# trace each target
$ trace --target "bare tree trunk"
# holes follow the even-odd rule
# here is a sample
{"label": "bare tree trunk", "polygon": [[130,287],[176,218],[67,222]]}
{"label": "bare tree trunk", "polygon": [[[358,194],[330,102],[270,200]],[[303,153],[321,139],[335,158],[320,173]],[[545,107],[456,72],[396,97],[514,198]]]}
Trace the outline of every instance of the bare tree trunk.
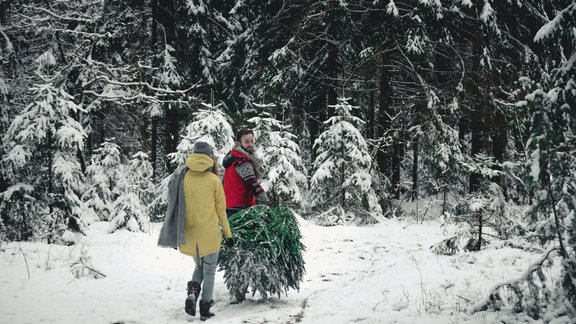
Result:
{"label": "bare tree trunk", "polygon": [[[175,0],[152,0],[156,2],[156,7],[152,9],[155,14],[155,19],[164,32],[158,35],[165,35],[165,42],[175,48],[176,36],[176,21]],[[179,106],[175,104],[164,104],[165,118],[165,154],[175,152],[179,138],[179,118],[180,120]],[[166,157],[165,162],[166,169],[170,172],[174,171],[175,165],[174,167]],[[159,41],[163,41],[161,38]]]}
{"label": "bare tree trunk", "polygon": [[[376,113],[375,104],[375,92],[372,90],[370,90],[369,95],[368,103],[367,116],[366,133],[365,135],[366,139],[374,139],[375,131],[375,111]],[[368,85],[372,83],[367,81]]]}
{"label": "bare tree trunk", "polygon": [[81,172],[84,174],[86,171],[86,164],[83,152],[81,147],[77,143],[77,157],[80,163],[81,168]]}
{"label": "bare tree trunk", "polygon": [[[495,170],[502,171],[501,165],[504,161],[504,157],[507,144],[507,129],[508,125],[505,117],[501,112],[497,112],[493,115],[492,122],[492,128],[491,126],[493,132],[492,137],[493,138],[492,145],[492,154],[498,163],[494,168]],[[506,183],[506,179],[504,175],[497,175],[492,181],[496,182],[503,190],[504,196],[506,201],[509,200]]]}
{"label": "bare tree trunk", "polygon": [[[482,81],[480,75],[480,61],[482,53],[482,47],[478,38],[474,38],[472,42],[472,47],[473,63],[471,76],[470,89],[472,96],[472,101],[470,115],[471,141],[471,157],[473,158],[478,154],[482,152],[483,148],[484,116],[483,109],[485,102],[482,98],[480,91],[482,85]],[[480,190],[481,174],[475,172],[471,172],[469,182],[470,186],[469,190],[471,193]]]}
{"label": "bare tree trunk", "polygon": [[6,14],[7,10],[7,9],[12,1],[13,0],[10,0],[6,1],[0,1],[0,25],[6,26],[7,24],[8,26],[8,18]]}
{"label": "bare tree trunk", "polygon": [[[471,113],[471,137],[472,135],[471,144],[471,156],[473,157],[477,154],[482,153],[482,130],[483,126],[482,119],[482,114],[480,111],[481,107],[478,104]],[[469,186],[470,184],[469,190],[471,193],[480,190],[481,175],[475,171],[470,174]]]}
{"label": "bare tree trunk", "polygon": [[465,138],[466,134],[470,132],[470,124],[468,119],[470,114],[469,112],[464,112],[466,113],[463,113],[458,122],[458,138],[461,144],[465,142]]}
{"label": "bare tree trunk", "polygon": [[106,135],[107,133],[105,128],[106,112],[103,110],[107,108],[105,103],[102,108],[97,111],[98,126],[100,131],[100,135],[95,144],[94,147],[98,148],[106,139]]}
{"label": "bare tree trunk", "polygon": [[336,81],[338,77],[338,62],[337,64],[338,50],[336,45],[330,45],[330,49],[328,53],[327,65],[328,71],[328,75],[331,80],[329,81],[330,85],[327,90],[327,103],[326,114],[324,121],[335,115],[334,114],[334,107],[337,103],[337,96],[338,98],[337,89],[338,85]]}
{"label": "bare tree trunk", "polygon": [[396,143],[393,145],[392,166],[392,174],[391,178],[393,191],[395,199],[400,199],[401,193],[401,187],[400,183],[401,177],[401,163],[404,149],[404,145],[401,141],[401,139],[395,139]]}
{"label": "bare tree trunk", "polygon": [[[383,140],[385,134],[391,130],[391,124],[392,122],[391,117],[392,89],[390,80],[391,78],[390,73],[387,68],[388,59],[383,52],[381,55],[381,63],[379,71],[380,75],[379,86],[379,108],[377,134],[377,139]],[[386,177],[390,176],[390,151],[380,146],[377,151],[376,158],[379,169]]]}
{"label": "bare tree trunk", "polygon": [[483,218],[481,213],[479,213],[478,216],[478,242],[477,242],[475,247],[475,251],[481,251],[482,239],[483,230],[482,232],[483,226]]}
{"label": "bare tree trunk", "polygon": [[446,215],[447,207],[447,195],[448,189],[445,185],[442,189],[443,193],[443,200],[442,211],[442,215]]}
{"label": "bare tree trunk", "polygon": [[310,145],[311,161],[314,161],[317,155],[315,150],[313,146],[315,141],[321,133],[322,129],[322,123],[325,119],[325,108],[326,104],[324,95],[319,95],[311,104],[310,112],[308,119],[308,127],[310,134]]}
{"label": "bare tree trunk", "polygon": [[[332,42],[327,42],[328,50],[328,54],[326,64],[328,80],[326,80],[329,85],[326,92],[327,100],[326,114],[324,121],[333,116],[334,116],[334,107],[329,107],[337,104],[338,90],[338,77],[339,73],[338,58],[338,46]],[[337,22],[334,20],[329,23],[327,34],[328,33],[333,40],[338,39],[337,30],[339,27]],[[329,1],[329,11],[328,15],[330,16],[340,9],[337,1]]]}
{"label": "bare tree trunk", "polygon": [[176,166],[173,165],[167,156],[168,153],[176,152],[179,138],[179,115],[178,108],[174,107],[170,107],[170,104],[167,104],[165,116],[165,132],[166,136],[165,141],[165,152],[166,156],[165,161],[165,166],[169,173],[173,172]]}
{"label": "bare tree trunk", "polygon": [[158,134],[158,117],[152,117],[151,126],[150,147],[151,157],[150,155],[150,160],[152,164],[154,177],[158,175],[157,164],[157,156]]}
{"label": "bare tree trunk", "polygon": [[415,201],[418,197],[418,171],[419,149],[419,137],[417,134],[414,138],[413,143],[413,155],[412,176],[412,201]]}

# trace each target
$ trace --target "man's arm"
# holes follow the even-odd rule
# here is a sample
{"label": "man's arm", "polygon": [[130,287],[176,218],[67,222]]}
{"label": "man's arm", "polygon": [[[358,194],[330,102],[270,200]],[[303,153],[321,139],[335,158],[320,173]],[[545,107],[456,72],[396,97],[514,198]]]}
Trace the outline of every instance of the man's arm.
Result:
{"label": "man's arm", "polygon": [[237,173],[243,180],[246,186],[251,189],[254,193],[256,200],[257,204],[269,204],[269,200],[264,189],[262,187],[256,177],[254,170],[254,167],[251,162],[239,160],[234,166]]}

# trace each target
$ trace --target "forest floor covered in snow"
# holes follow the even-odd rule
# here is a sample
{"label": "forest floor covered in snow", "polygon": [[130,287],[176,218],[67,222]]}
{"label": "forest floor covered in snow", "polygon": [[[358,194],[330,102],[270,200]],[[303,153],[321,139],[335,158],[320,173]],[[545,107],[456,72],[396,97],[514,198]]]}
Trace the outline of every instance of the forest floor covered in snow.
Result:
{"label": "forest floor covered in snow", "polygon": [[[472,314],[468,312],[471,307],[486,298],[492,287],[501,282],[520,277],[541,255],[507,247],[488,246],[479,252],[464,252],[451,256],[435,255],[429,247],[447,237],[437,221],[420,222],[391,219],[380,224],[369,226],[345,226],[323,227],[301,220],[301,229],[307,249],[305,253],[306,271],[300,291],[289,290],[287,295],[263,298],[249,294],[245,303],[232,305],[221,272],[217,272],[214,296],[216,303],[212,309],[216,316],[207,323],[460,323],[531,322],[526,316],[515,316],[507,312],[483,312]],[[156,247],[156,243],[161,224],[151,224],[150,233],[136,233],[120,230],[112,234],[106,234],[108,223],[93,223],[82,244],[63,246],[38,243],[2,243],[0,250],[0,323],[201,323],[199,316],[191,317],[184,312],[186,283],[191,277],[194,265],[193,259],[174,250]]]}

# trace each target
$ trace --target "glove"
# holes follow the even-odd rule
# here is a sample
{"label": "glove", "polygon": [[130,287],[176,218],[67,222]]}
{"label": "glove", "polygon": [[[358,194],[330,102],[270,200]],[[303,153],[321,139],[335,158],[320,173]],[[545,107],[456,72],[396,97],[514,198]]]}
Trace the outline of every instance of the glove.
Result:
{"label": "glove", "polygon": [[226,239],[226,246],[230,248],[231,248],[235,245],[235,241],[233,237]]}
{"label": "glove", "polygon": [[258,205],[262,205],[271,206],[271,203],[266,193],[265,192],[261,192],[260,194],[255,197],[257,206]]}

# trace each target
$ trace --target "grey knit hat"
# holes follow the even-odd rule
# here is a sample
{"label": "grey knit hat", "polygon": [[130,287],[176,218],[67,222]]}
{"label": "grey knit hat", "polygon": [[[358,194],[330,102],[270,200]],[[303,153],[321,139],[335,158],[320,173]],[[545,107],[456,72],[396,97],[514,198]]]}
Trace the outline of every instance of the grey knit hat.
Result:
{"label": "grey knit hat", "polygon": [[194,145],[193,149],[193,153],[198,153],[205,154],[213,158],[214,157],[213,152],[211,145],[205,142],[196,142]]}

